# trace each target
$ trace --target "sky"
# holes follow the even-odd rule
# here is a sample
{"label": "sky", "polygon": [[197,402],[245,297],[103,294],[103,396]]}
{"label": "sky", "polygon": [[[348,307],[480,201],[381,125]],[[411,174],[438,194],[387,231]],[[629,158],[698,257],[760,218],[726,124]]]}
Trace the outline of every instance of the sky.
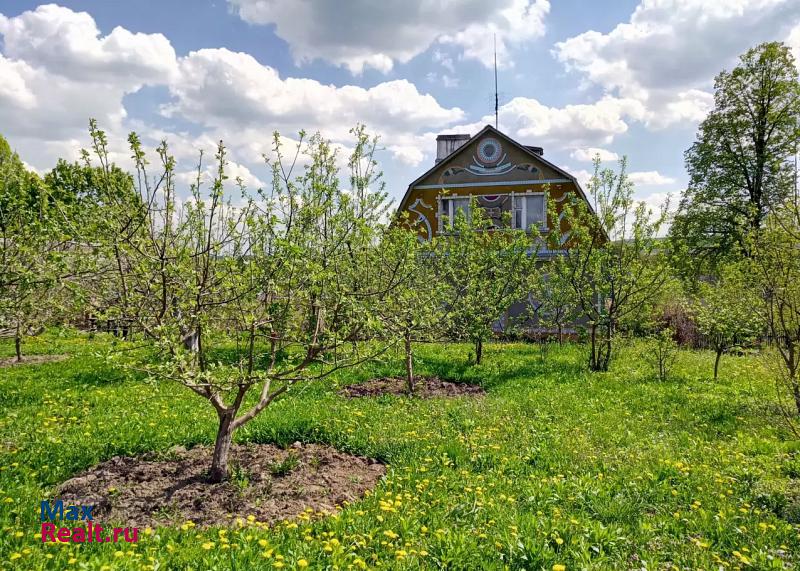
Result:
{"label": "sky", "polygon": [[270,156],[271,134],[277,130],[293,141],[299,130],[319,131],[347,154],[352,145],[351,128],[360,122],[380,138],[378,158],[390,196],[398,203],[409,183],[433,165],[437,133],[473,133],[494,120],[494,36],[497,43],[500,130],[524,144],[544,147],[545,157],[585,181],[597,152],[609,164],[625,155],[637,197],[656,207],[668,194],[677,197],[687,181],[682,155],[694,139],[698,124],[713,106],[713,79],[720,70],[732,68],[743,51],[763,41],[786,41],[800,60],[800,3],[796,0],[491,0],[213,0],[139,0],[66,0],[59,4],[0,0],[0,132],[31,168],[46,173],[60,157],[74,161],[88,144],[87,122],[92,116],[108,134],[114,161],[130,167],[125,137],[134,130],[151,149],[165,138],[176,158],[183,185],[193,178],[200,149],[211,157],[217,141],[224,140],[229,152],[230,174],[254,189],[270,181],[263,154]]}

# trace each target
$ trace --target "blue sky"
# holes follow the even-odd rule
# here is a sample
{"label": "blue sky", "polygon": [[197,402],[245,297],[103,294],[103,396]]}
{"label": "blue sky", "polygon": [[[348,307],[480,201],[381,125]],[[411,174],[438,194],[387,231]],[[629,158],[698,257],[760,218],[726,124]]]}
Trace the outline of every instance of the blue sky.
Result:
{"label": "blue sky", "polygon": [[188,181],[199,148],[209,150],[220,137],[228,144],[234,171],[253,187],[267,179],[260,155],[268,150],[273,129],[291,136],[299,129],[318,130],[348,151],[348,129],[359,120],[383,139],[379,156],[390,194],[398,200],[408,183],[432,165],[437,132],[476,132],[493,114],[492,36],[498,36],[501,129],[524,144],[542,145],[548,158],[584,179],[591,168],[589,157],[598,150],[609,160],[626,155],[640,197],[655,205],[668,193],[677,195],[685,183],[682,152],[691,144],[698,123],[711,107],[714,74],[732,66],[741,52],[761,41],[781,40],[800,50],[800,3],[793,0],[648,0],[638,1],[520,0],[399,0],[330,2],[326,0],[104,1],[65,1],[55,5],[13,0],[0,3],[0,129],[29,165],[43,172],[59,157],[73,159],[85,143],[87,118],[95,116],[109,133],[119,163],[127,163],[124,141],[127,131],[136,130],[153,146],[163,137],[170,141]]}

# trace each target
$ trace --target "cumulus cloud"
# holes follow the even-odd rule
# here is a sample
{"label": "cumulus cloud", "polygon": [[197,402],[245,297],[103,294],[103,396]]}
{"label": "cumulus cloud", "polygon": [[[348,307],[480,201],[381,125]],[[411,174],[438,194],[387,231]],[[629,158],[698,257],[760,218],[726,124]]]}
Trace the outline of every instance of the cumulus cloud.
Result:
{"label": "cumulus cloud", "polygon": [[0,33],[3,37],[3,51],[8,59],[32,62],[50,73],[69,78],[74,81],[108,82],[113,81],[128,89],[145,84],[159,84],[165,82],[176,70],[176,54],[168,39],[161,34],[133,33],[119,26],[106,36],[102,36],[92,16],[85,12],[78,12],[53,4],[46,4],[12,18],[0,17]]}
{"label": "cumulus cloud", "polygon": [[371,88],[326,85],[311,79],[281,78],[275,69],[261,64],[248,54],[220,48],[199,50],[179,59],[179,79],[169,86],[174,100],[163,107],[163,113],[170,116],[176,115],[215,128],[224,128],[233,133],[239,133],[255,125],[267,125],[270,131],[276,129],[286,132],[295,132],[301,128],[320,131],[326,136],[338,141],[350,140],[349,130],[359,121],[383,136],[383,142],[406,164],[418,164],[422,157],[421,151],[413,149],[414,134],[423,129],[436,128],[464,118],[464,112],[458,108],[444,108],[431,95],[420,93],[415,85],[406,80],[395,80],[381,83]]}
{"label": "cumulus cloud", "polygon": [[798,24],[790,33],[787,39],[787,43],[792,49],[796,64],[799,70],[800,68],[800,24]]}
{"label": "cumulus cloud", "polygon": [[800,16],[800,4],[794,0],[727,0],[723,2],[710,2],[706,0],[642,0],[628,22],[622,23],[606,34],[595,31],[588,31],[556,44],[554,54],[568,69],[578,71],[589,82],[600,86],[610,93],[642,102],[647,111],[644,121],[648,126],[659,128],[681,122],[695,123],[704,117],[714,102],[710,92],[713,78],[723,67],[733,65],[739,54],[759,42],[786,38]]}
{"label": "cumulus cloud", "polygon": [[494,62],[494,43],[486,40],[491,37],[498,36],[496,45],[498,66],[504,68],[512,67],[513,63],[510,57],[509,50],[511,46],[520,44],[543,36],[545,31],[545,19],[551,6],[547,0],[514,0],[508,7],[498,10],[491,19],[484,22],[470,24],[467,28],[456,33],[443,35],[439,40],[442,44],[451,44],[460,48],[462,58],[477,60],[489,68]]}
{"label": "cumulus cloud", "polygon": [[508,46],[542,36],[545,29],[544,21],[549,9],[548,0],[500,0],[489,2],[474,0],[446,0],[439,2],[424,0],[384,0],[380,2],[330,2],[326,0],[228,0],[229,5],[246,22],[261,25],[274,25],[276,34],[287,42],[297,63],[321,59],[346,67],[353,73],[361,73],[366,66],[385,72],[391,70],[395,62],[405,63],[437,42],[452,45],[459,49],[462,57],[476,59],[491,66],[492,33],[498,34],[498,55],[505,63]]}
{"label": "cumulus cloud", "polygon": [[[622,99],[608,96],[590,104],[578,104],[555,107],[545,105],[535,99],[518,97],[501,106],[499,110],[499,122],[500,130],[524,143],[555,147],[561,149],[611,144],[615,137],[628,131],[628,120],[642,118],[644,111],[641,103],[632,99]],[[480,121],[452,128],[452,132],[465,132],[474,133],[487,124],[494,124],[494,115],[486,115]]]}
{"label": "cumulus cloud", "polygon": [[11,139],[16,149],[39,170],[51,167],[55,157],[76,158],[81,141],[85,142],[88,119],[94,116],[107,129],[123,140],[122,124],[128,115],[122,101],[126,95],[137,91],[144,85],[157,85],[173,80],[177,69],[175,53],[168,40],[160,34],[132,33],[119,27],[103,37],[90,15],[50,4],[10,17],[0,15],[0,36],[3,40],[0,61],[0,124],[3,134]]}
{"label": "cumulus cloud", "polygon": [[570,157],[576,160],[584,162],[591,162],[598,156],[601,161],[614,161],[619,159],[619,155],[612,151],[606,149],[595,147],[583,147],[574,149],[570,154]]}
{"label": "cumulus cloud", "polygon": [[[406,80],[385,81],[370,88],[326,85],[311,79],[281,78],[275,69],[259,64],[252,56],[223,49],[200,50],[179,58],[164,35],[135,33],[118,26],[103,36],[91,15],[54,5],[45,5],[10,18],[0,14],[0,126],[18,150],[38,169],[50,168],[56,157],[75,159],[81,146],[86,144],[87,119],[95,117],[124,156],[126,130],[145,127],[149,143],[168,138],[179,156],[194,160],[198,147],[212,154],[217,139],[230,141],[234,160],[260,165],[262,152],[268,151],[273,129],[295,135],[300,128],[319,131],[338,142],[352,140],[348,130],[360,121],[383,136],[383,146],[402,164],[417,166],[433,148],[428,131],[464,118],[461,108],[446,108]],[[141,125],[129,118],[124,103],[125,96],[139,91],[145,85],[166,86],[172,98],[162,107],[162,113],[188,120],[198,128],[191,133],[163,133],[149,125]],[[260,185],[257,176],[243,172],[251,187]]]}
{"label": "cumulus cloud", "polygon": [[628,174],[629,180],[636,185],[656,186],[673,184],[677,181],[673,178],[669,177],[663,175],[657,171],[653,170],[654,171],[644,171],[632,172]]}

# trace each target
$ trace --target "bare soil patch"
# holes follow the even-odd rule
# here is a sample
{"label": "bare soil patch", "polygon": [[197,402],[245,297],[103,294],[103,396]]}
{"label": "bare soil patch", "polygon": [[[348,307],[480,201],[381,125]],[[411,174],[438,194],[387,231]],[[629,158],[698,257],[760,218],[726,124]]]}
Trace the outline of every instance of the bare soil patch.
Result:
{"label": "bare soil patch", "polygon": [[206,478],[213,448],[200,446],[188,450],[177,447],[162,455],[150,454],[138,458],[115,457],[62,484],[56,496],[66,504],[94,505],[93,517],[98,523],[119,522],[129,526],[163,526],[181,524],[189,520],[200,526],[233,524],[237,518],[255,517],[258,522],[272,523],[297,516],[309,508],[317,512],[331,513],[345,501],[354,501],[373,488],[385,473],[385,466],[377,461],[347,454],[326,446],[296,443],[287,450],[271,445],[233,445],[230,458],[231,477],[227,482],[212,484]]}
{"label": "bare soil patch", "polygon": [[[484,389],[478,385],[461,382],[455,382],[445,381],[436,377],[416,377],[414,383],[414,396],[420,398],[455,397],[464,395],[471,396],[485,395]],[[339,393],[350,398],[366,397],[373,397],[383,395],[408,395],[406,380],[398,377],[383,377],[344,387]]]}
{"label": "bare soil patch", "polygon": [[44,363],[61,361],[67,359],[70,355],[60,354],[54,355],[37,355],[23,356],[23,361],[17,361],[16,357],[0,358],[0,368],[21,365],[40,364]]}

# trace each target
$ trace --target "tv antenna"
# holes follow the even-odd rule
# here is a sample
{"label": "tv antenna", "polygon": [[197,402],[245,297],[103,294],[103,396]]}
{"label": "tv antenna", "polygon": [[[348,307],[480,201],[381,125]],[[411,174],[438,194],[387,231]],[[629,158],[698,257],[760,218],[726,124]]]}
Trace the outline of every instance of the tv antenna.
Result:
{"label": "tv antenna", "polygon": [[497,64],[496,34],[495,32],[494,37],[494,72],[495,94],[495,128],[498,129],[499,119],[499,106],[498,87]]}

